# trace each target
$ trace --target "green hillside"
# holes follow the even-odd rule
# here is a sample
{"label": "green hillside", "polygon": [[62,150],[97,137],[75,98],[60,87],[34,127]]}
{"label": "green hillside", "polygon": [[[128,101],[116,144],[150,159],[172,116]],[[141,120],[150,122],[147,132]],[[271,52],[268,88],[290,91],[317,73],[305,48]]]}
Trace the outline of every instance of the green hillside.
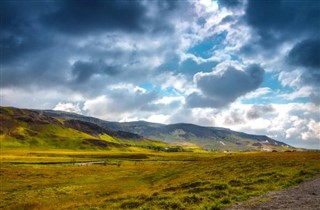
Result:
{"label": "green hillside", "polygon": [[195,144],[204,149],[215,150],[235,150],[239,151],[248,150],[285,150],[291,147],[286,144],[262,135],[254,135],[233,131],[229,129],[216,127],[205,127],[192,124],[183,123],[166,125],[157,125],[138,122],[132,122],[130,123],[125,123],[126,129],[127,131],[136,133],[147,137],[161,140],[168,143]]}
{"label": "green hillside", "polygon": [[165,143],[146,139],[139,135],[123,131],[117,131],[110,129],[101,127],[95,124],[78,120],[72,120],[50,117],[42,113],[31,110],[11,108],[9,107],[0,107],[0,126],[1,148],[26,148],[49,149],[101,149],[106,150],[111,149],[126,150],[132,147],[139,147],[163,150],[173,147]]}
{"label": "green hillside", "polygon": [[213,151],[251,151],[255,150],[260,151],[269,151],[278,150],[276,151],[292,150],[292,147],[282,142],[275,140],[263,135],[253,135],[234,131],[229,129],[217,127],[205,127],[187,123],[171,124],[167,125],[163,124],[146,122],[145,121],[125,122],[121,123],[117,122],[112,122],[67,112],[47,110],[38,112],[43,113],[53,117],[67,119],[76,119],[96,124],[103,128],[124,131],[137,134],[147,138],[160,140],[167,143],[190,147],[195,146],[206,150]]}

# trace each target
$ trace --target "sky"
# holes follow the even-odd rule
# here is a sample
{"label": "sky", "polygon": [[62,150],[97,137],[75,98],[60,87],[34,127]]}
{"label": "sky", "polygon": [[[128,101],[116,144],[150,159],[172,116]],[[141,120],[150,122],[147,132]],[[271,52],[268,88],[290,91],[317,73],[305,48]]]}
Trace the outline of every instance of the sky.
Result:
{"label": "sky", "polygon": [[132,0],[128,1],[102,0],[87,1],[83,0],[0,0],[0,32],[1,106],[10,106],[22,108],[64,110],[112,121],[128,121],[143,120],[168,124],[184,122],[207,126],[224,127],[248,133],[265,135],[297,147],[320,149],[320,0],[314,0]]}

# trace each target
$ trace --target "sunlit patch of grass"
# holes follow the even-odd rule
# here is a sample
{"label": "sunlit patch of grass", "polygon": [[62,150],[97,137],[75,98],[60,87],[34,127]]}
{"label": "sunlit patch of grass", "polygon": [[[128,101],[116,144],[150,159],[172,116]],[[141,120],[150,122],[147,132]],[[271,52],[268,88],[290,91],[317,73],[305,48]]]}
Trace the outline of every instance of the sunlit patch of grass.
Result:
{"label": "sunlit patch of grass", "polygon": [[109,135],[107,134],[102,134],[98,136],[100,137],[99,138],[106,141],[116,143],[120,143],[118,141]]}

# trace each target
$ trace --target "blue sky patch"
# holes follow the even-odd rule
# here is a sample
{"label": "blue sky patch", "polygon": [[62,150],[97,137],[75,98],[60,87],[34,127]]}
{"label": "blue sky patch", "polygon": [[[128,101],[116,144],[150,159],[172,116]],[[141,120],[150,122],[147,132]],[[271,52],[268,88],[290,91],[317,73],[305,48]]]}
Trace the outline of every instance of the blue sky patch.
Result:
{"label": "blue sky patch", "polygon": [[194,55],[205,59],[210,58],[215,50],[223,48],[223,41],[225,40],[227,33],[228,32],[224,32],[217,35],[211,36],[207,38],[206,38],[200,43],[194,46],[187,51],[189,53],[194,54]]}

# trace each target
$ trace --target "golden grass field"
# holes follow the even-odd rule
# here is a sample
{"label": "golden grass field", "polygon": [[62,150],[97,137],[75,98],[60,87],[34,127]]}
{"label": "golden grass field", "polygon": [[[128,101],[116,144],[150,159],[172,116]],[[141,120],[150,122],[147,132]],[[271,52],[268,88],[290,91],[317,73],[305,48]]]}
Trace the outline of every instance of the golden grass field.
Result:
{"label": "golden grass field", "polygon": [[[263,153],[259,152],[241,153],[201,153],[181,152],[177,153],[155,152],[139,149],[134,152],[104,151],[30,150],[23,150],[1,149],[1,167],[0,172],[1,180],[0,209],[154,209],[220,209],[239,201],[245,200],[252,196],[260,195],[266,192],[280,189],[295,185],[305,180],[320,174],[320,152],[283,152]],[[98,165],[76,165],[88,161],[95,161],[103,163]]]}

